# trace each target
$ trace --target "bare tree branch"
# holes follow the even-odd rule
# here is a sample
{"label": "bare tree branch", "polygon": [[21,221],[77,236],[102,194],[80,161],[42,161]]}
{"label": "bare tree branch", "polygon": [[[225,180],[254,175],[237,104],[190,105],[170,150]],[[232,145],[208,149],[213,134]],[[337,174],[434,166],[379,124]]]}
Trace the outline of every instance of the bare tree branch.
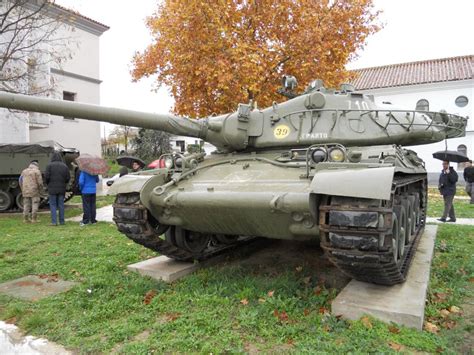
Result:
{"label": "bare tree branch", "polygon": [[71,33],[75,28],[69,25],[70,19],[63,18],[52,11],[54,4],[54,0],[1,0],[0,5],[0,90],[30,94],[48,93],[54,89],[54,82],[50,75],[50,68],[54,66],[60,68],[62,63],[71,57],[71,48],[77,44]]}

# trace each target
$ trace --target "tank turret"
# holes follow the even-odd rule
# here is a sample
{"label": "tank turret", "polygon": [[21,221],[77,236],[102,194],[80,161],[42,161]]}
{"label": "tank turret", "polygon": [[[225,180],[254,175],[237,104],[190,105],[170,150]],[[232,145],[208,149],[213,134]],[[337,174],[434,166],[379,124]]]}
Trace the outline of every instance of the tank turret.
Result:
{"label": "tank turret", "polygon": [[346,146],[364,146],[380,144],[414,145],[427,144],[464,135],[467,122],[465,118],[441,112],[430,112],[378,107],[370,96],[349,90],[349,86],[343,86],[341,91],[327,90],[319,84],[311,86],[301,95],[293,95],[291,100],[260,110],[246,104],[240,104],[236,112],[228,114],[200,119],[188,119],[169,114],[155,114],[37,97],[0,92],[0,107],[51,114],[160,130],[174,134],[200,138],[216,146],[222,151],[240,151],[248,149],[260,149],[280,147],[302,147],[314,144],[337,142]]}
{"label": "tank turret", "polygon": [[285,76],[280,92],[290,100],[259,110],[252,104],[240,104],[234,113],[194,120],[171,115],[146,113],[5,93],[0,93],[0,107],[162,130],[174,134],[200,138],[216,146],[219,150],[213,155],[172,153],[161,156],[165,167],[126,175],[115,181],[111,189],[116,196],[114,207],[114,220],[119,231],[138,244],[178,260],[199,260],[212,257],[250,238],[261,237],[302,241],[318,240],[329,260],[349,276],[364,281],[388,285],[403,282],[425,226],[427,206],[427,175],[423,162],[416,153],[401,146],[425,144],[465,135],[467,118],[441,112],[417,111],[377,105],[372,97],[355,91],[351,85],[344,85],[338,90],[325,89],[321,81],[315,81],[301,94],[295,93],[296,79]]}

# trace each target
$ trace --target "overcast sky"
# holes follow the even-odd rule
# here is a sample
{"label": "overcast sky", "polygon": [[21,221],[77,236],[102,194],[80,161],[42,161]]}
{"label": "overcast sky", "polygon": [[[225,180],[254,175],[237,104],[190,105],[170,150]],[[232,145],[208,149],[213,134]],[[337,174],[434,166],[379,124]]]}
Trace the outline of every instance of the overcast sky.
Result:
{"label": "overcast sky", "polygon": [[[382,30],[368,39],[366,48],[359,53],[359,59],[347,65],[349,69],[471,54],[474,54],[473,26],[474,0],[375,0],[375,7],[383,11],[380,20],[385,24]],[[101,105],[112,106],[143,111],[164,113],[171,109],[173,102],[164,87],[158,93],[152,92],[153,80],[143,80],[138,83],[132,83],[129,72],[132,56],[137,51],[142,51],[151,41],[151,37],[144,23],[144,19],[156,9],[158,0],[121,1],[117,0],[55,0],[58,4],[78,11],[82,14],[111,27],[102,35],[100,44],[101,78]]]}

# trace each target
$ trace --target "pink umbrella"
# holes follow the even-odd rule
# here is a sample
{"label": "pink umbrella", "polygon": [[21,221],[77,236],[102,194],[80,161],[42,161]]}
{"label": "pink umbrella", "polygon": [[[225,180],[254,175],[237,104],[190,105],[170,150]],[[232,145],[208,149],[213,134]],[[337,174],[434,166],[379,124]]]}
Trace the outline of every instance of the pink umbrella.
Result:
{"label": "pink umbrella", "polygon": [[80,170],[92,175],[98,175],[107,173],[110,168],[105,160],[99,157],[87,154],[81,154],[76,160]]}

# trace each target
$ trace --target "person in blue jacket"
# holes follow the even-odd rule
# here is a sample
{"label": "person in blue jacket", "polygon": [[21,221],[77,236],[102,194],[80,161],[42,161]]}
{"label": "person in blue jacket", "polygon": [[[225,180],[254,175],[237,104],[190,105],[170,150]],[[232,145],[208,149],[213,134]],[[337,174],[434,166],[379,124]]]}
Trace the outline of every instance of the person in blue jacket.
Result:
{"label": "person in blue jacket", "polygon": [[80,224],[82,226],[89,224],[97,223],[96,216],[96,185],[99,181],[99,177],[96,175],[92,175],[82,170],[79,177],[79,187],[82,195],[83,213],[83,218]]}

